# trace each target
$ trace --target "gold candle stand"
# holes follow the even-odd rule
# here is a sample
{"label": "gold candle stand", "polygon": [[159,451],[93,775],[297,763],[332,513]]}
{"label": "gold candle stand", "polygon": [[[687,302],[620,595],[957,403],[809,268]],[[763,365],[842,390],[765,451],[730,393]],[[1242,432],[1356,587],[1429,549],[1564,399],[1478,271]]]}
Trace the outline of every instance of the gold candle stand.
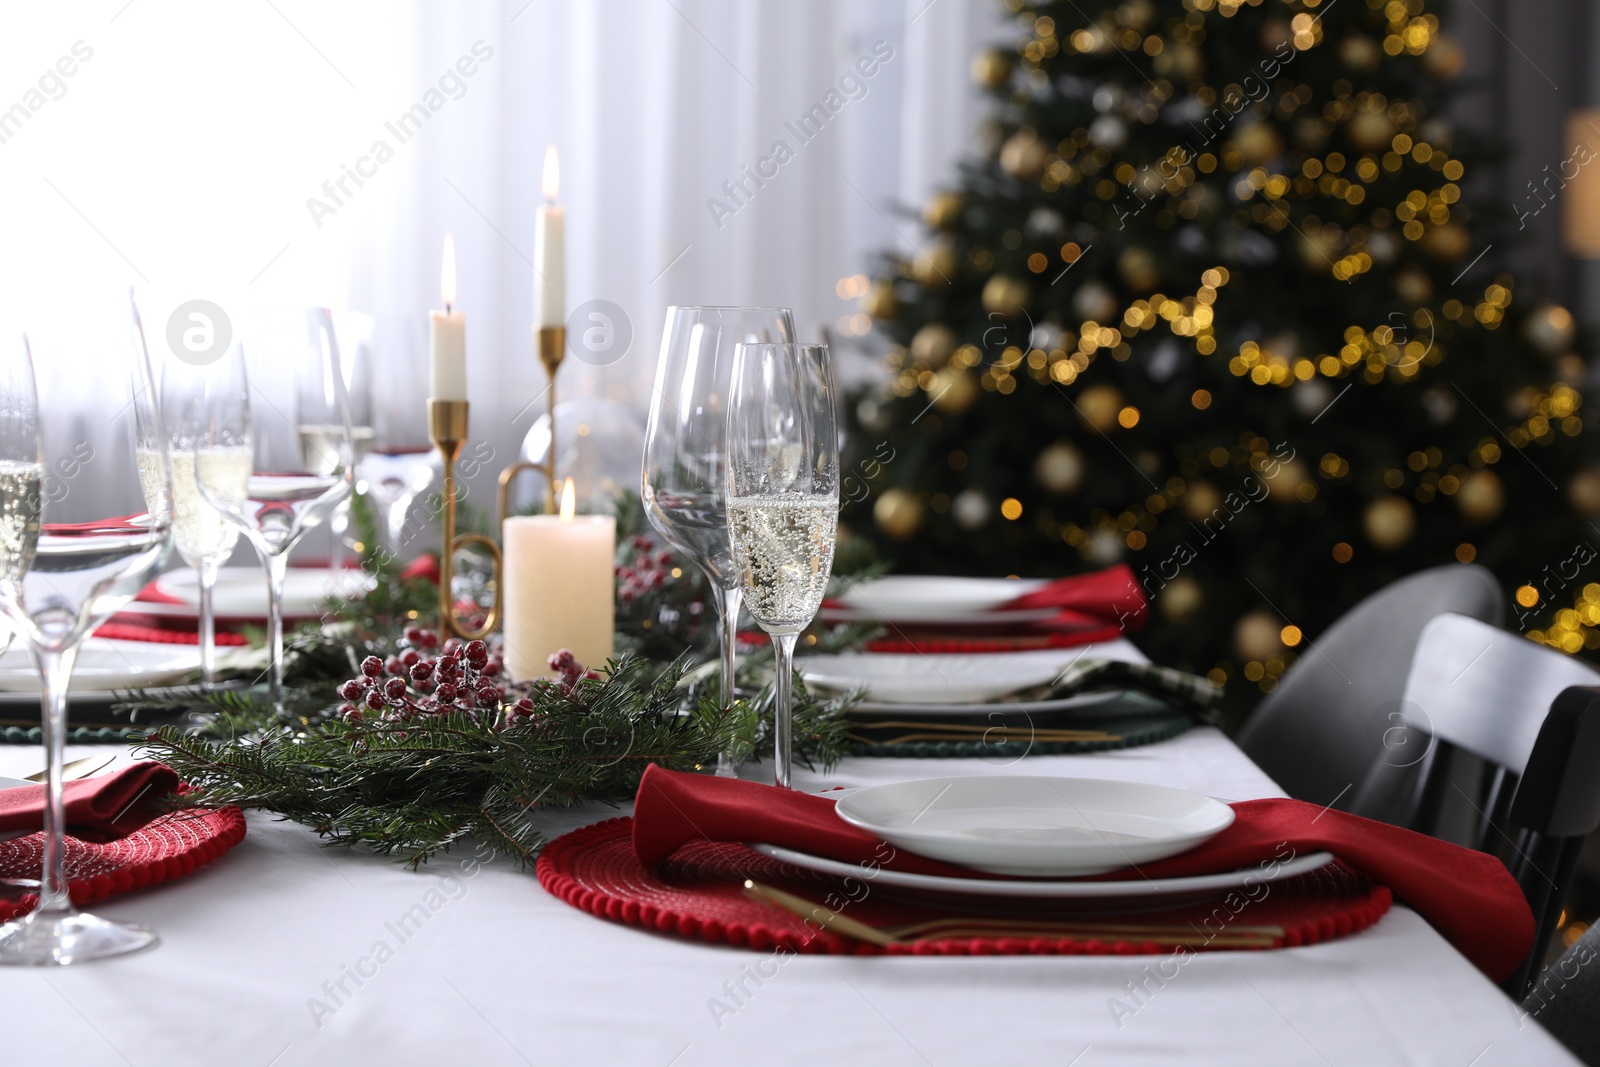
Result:
{"label": "gold candle stand", "polygon": [[[481,534],[456,534],[456,490],[455,465],[468,432],[469,401],[463,400],[430,399],[428,403],[430,437],[443,459],[443,540],[439,568],[440,608],[440,632],[467,640],[483,639],[498,626],[502,608],[503,580],[501,552],[495,541]],[[454,555],[463,548],[474,544],[483,546],[491,556],[494,587],[494,600],[482,627],[470,630],[464,627],[456,616],[452,590]]]}
{"label": "gold candle stand", "polygon": [[557,513],[556,457],[557,448],[556,429],[556,374],[565,354],[565,326],[537,327],[536,336],[537,355],[547,374],[548,413],[550,424],[550,442],[545,461],[541,463],[523,460],[507,466],[498,477],[498,523],[503,524],[509,509],[509,491],[514,478],[525,471],[540,471],[547,479],[546,502],[546,514]]}

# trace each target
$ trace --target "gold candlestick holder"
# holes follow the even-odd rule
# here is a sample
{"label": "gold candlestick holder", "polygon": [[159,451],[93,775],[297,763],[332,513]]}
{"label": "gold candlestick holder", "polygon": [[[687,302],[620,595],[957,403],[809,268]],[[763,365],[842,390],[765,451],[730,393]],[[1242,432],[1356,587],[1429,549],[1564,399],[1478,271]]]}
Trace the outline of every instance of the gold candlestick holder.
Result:
{"label": "gold candlestick holder", "polygon": [[[446,400],[430,399],[428,403],[430,438],[443,459],[443,538],[439,569],[440,607],[440,630],[442,635],[452,635],[465,640],[483,639],[498,626],[502,608],[503,590],[501,551],[495,541],[481,534],[471,533],[457,535],[456,530],[456,486],[455,465],[468,433],[469,402],[464,400]],[[475,629],[465,628],[456,615],[452,591],[454,555],[468,545],[481,545],[491,556],[494,600],[483,625]]]}
{"label": "gold candlestick holder", "polygon": [[537,327],[536,336],[536,349],[539,360],[546,371],[548,379],[546,394],[548,399],[547,407],[550,426],[550,443],[544,462],[520,461],[507,466],[498,477],[498,522],[503,524],[509,510],[509,493],[512,482],[520,474],[526,471],[538,471],[546,476],[546,514],[555,514],[557,510],[556,457],[557,448],[556,427],[556,375],[565,354],[565,326]]}

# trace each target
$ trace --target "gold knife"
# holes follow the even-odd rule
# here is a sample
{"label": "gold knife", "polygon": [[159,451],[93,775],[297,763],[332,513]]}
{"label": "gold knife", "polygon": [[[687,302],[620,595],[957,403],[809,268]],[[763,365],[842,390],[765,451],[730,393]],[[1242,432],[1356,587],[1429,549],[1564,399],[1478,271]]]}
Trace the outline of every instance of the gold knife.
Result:
{"label": "gold knife", "polygon": [[[113,755],[86,757],[66,763],[62,768],[63,781],[75,780],[90,777],[113,762],[117,758]],[[30,782],[43,783],[48,775],[45,769],[22,779]]]}

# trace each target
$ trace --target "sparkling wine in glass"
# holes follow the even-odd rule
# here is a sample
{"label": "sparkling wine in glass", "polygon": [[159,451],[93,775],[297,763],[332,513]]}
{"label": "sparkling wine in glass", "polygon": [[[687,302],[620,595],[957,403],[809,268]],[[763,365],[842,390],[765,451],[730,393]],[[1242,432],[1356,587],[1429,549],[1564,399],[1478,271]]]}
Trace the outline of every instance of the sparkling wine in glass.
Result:
{"label": "sparkling wine in glass", "polygon": [[734,361],[727,408],[726,519],[733,566],[745,607],[773,640],[777,671],[774,713],[775,778],[778,785],[788,787],[792,764],[791,723],[793,652],[799,633],[812,621],[823,599],[832,568],[839,506],[839,456],[834,394],[827,346],[792,344],[740,344]]}
{"label": "sparkling wine in glass", "polygon": [[283,589],[290,551],[308,531],[328,521],[338,506],[350,496],[354,482],[354,440],[331,314],[326,308],[314,308],[290,317],[270,317],[257,322],[254,339],[245,338],[246,355],[261,369],[291,370],[294,379],[296,419],[286,420],[281,406],[251,383],[242,360],[237,373],[207,378],[205,393],[205,419],[220,439],[250,451],[252,461],[243,499],[237,498],[230,485],[201,476],[196,482],[204,499],[237,527],[257,551],[267,574],[269,600],[270,694],[276,708],[283,710]]}
{"label": "sparkling wine in glass", "polygon": [[[642,500],[652,525],[666,541],[703,570],[715,600],[720,622],[721,692],[725,706],[734,700],[735,643],[742,595],[729,542],[726,507],[725,467],[728,400],[735,347],[742,342],[794,342],[793,314],[786,308],[736,307],[670,307],[667,313],[648,421],[642,477]],[[733,775],[734,768],[726,757],[719,759],[718,774]]]}
{"label": "sparkling wine in glass", "polygon": [[[62,965],[131,952],[155,943],[156,935],[145,927],[111,921],[76,910],[71,903],[66,865],[62,768],[66,725],[66,692],[83,638],[136,595],[162,568],[172,552],[174,504],[167,441],[136,310],[116,316],[116,339],[100,335],[100,319],[55,324],[38,338],[49,389],[38,390],[29,340],[24,337],[0,350],[0,616],[31,649],[41,681],[47,771],[42,868],[37,904],[31,913],[0,927],[0,965]],[[60,451],[91,458],[77,471],[82,484],[66,484],[64,493],[42,493],[45,470],[60,470]]]}
{"label": "sparkling wine in glass", "polygon": [[[170,355],[161,362],[161,411],[167,436],[174,500],[173,532],[177,553],[196,571],[199,594],[199,642],[203,688],[216,685],[216,652],[213,592],[220,568],[230,556],[239,538],[239,527],[214,508],[201,493],[201,483],[208,485],[216,496],[238,506],[246,497],[253,459],[248,440],[233,440],[225,427],[208,418],[206,391],[208,379],[231,380],[240,388],[244,381],[243,354],[236,343],[210,364],[197,365]],[[154,495],[159,456],[147,448],[137,454],[146,496]]]}

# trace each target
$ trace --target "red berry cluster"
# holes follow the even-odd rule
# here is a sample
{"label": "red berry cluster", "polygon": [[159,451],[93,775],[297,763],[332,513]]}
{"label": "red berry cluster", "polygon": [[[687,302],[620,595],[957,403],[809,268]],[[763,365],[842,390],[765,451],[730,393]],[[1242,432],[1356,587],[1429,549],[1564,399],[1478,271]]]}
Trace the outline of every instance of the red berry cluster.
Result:
{"label": "red berry cluster", "polygon": [[337,710],[349,722],[374,717],[390,722],[460,711],[493,718],[505,698],[506,690],[501,680],[505,668],[501,655],[491,652],[483,640],[446,639],[441,648],[437,634],[418,627],[407,627],[401,649],[386,659],[374,655],[366,657],[360,665],[361,676],[342,683],[336,690],[345,703]]}
{"label": "red berry cluster", "polygon": [[631,561],[615,568],[619,601],[625,606],[631,604],[641,596],[660,589],[668,581],[673,560],[673,553],[667,549],[653,550],[653,544],[649,538],[636,534],[628,541],[635,555]]}
{"label": "red berry cluster", "polygon": [[[530,686],[534,688],[558,688],[561,694],[569,699],[576,700],[581,682],[585,680],[598,680],[601,676],[596,670],[584,668],[570,650],[562,649],[548,658],[549,669],[557,673],[555,677],[534,680]],[[535,703],[531,696],[525,694],[515,701],[507,712],[508,719],[533,715],[535,708]]]}

